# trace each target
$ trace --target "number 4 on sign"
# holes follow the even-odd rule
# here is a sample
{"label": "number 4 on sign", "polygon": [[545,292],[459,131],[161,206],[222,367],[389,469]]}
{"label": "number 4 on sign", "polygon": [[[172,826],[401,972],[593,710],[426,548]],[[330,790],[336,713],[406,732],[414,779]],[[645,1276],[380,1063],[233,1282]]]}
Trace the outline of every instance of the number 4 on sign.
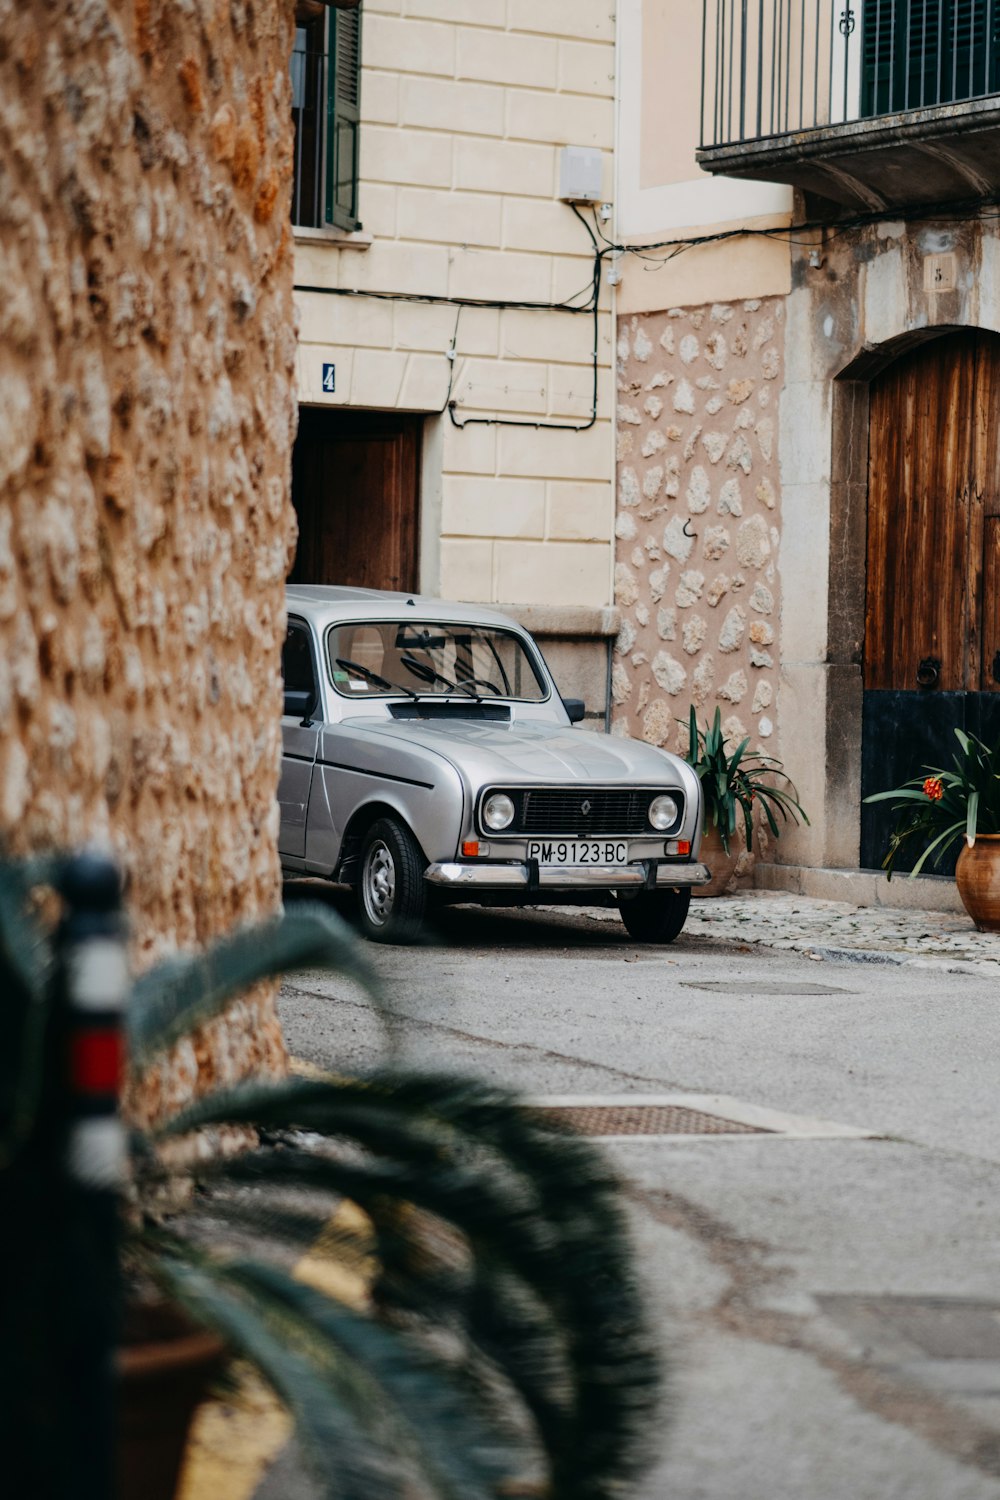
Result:
{"label": "number 4 on sign", "polygon": [[322,363],[322,389],[324,393],[335,393],[335,372],[336,368],[335,363]]}

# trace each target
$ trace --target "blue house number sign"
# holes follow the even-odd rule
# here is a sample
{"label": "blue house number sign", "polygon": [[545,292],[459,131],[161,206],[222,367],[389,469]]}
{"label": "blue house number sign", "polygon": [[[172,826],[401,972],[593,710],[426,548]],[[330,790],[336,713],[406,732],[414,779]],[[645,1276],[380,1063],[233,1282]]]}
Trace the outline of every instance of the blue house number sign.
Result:
{"label": "blue house number sign", "polygon": [[322,365],[322,389],[324,393],[335,393],[335,372],[336,368],[335,363],[328,363],[324,362]]}

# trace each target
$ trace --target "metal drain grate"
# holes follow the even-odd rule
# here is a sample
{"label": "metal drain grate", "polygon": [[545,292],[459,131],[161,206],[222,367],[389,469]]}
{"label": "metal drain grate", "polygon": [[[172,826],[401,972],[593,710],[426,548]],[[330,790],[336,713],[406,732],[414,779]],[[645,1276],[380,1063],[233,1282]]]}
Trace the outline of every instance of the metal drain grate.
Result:
{"label": "metal drain grate", "polygon": [[681,1105],[599,1105],[544,1107],[539,1110],[547,1122],[588,1137],[703,1135],[710,1134],[775,1134],[766,1128],[729,1120]]}

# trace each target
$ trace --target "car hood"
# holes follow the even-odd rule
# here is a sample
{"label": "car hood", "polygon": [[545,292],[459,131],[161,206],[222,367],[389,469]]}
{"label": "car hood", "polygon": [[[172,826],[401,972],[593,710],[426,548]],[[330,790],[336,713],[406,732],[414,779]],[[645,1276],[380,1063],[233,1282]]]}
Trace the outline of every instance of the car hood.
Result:
{"label": "car hood", "polygon": [[519,784],[576,781],[609,784],[684,785],[690,769],[675,756],[639,741],[569,727],[524,720],[507,724],[460,719],[443,722],[406,720],[373,722],[369,717],[343,721],[343,728],[380,742],[391,741],[402,747],[416,744],[447,758],[463,772],[474,788],[492,782]]}

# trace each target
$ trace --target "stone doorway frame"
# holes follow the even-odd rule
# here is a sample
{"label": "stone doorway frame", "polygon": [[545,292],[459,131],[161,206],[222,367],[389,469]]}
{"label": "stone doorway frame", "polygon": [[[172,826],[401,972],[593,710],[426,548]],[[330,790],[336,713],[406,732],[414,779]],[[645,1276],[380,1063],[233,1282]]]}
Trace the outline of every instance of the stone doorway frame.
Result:
{"label": "stone doorway frame", "polygon": [[909,330],[856,354],[834,377],[832,385],[826,718],[825,722],[827,866],[859,869],[860,837],[862,706],[866,587],[870,382],[900,356],[933,339],[975,329],[980,325],[949,323]]}

